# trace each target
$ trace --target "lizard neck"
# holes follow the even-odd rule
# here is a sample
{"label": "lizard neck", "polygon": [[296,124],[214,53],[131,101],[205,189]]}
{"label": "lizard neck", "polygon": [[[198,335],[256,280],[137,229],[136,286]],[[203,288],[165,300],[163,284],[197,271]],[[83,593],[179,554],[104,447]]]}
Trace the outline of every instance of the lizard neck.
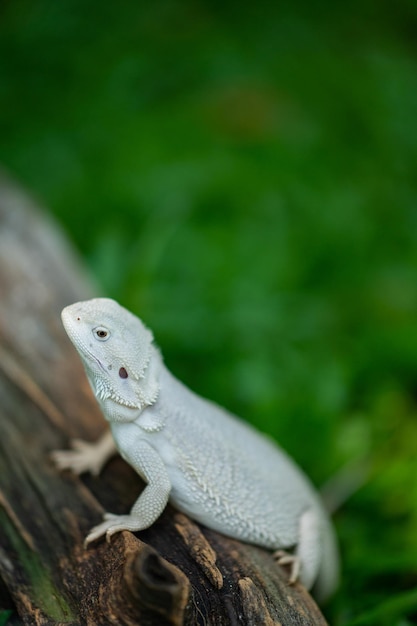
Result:
{"label": "lizard neck", "polygon": [[160,374],[163,367],[162,357],[158,349],[151,345],[151,352],[149,362],[143,374],[142,378],[138,381],[137,386],[135,391],[140,403],[140,409],[143,410],[145,408],[154,404],[158,398],[160,390]]}

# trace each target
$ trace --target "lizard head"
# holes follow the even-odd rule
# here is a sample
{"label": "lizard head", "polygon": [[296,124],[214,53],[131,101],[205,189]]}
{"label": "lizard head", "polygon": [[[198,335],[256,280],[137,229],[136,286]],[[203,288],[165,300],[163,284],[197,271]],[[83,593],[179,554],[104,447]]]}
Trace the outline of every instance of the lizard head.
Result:
{"label": "lizard head", "polygon": [[156,354],[156,350],[153,346],[153,335],[139,319],[112,299],[104,298],[97,298],[73,304],[64,308],[61,315],[64,327],[69,337],[82,359],[88,378],[99,402],[110,401],[129,408],[142,409],[156,401],[159,389],[155,369],[151,367],[152,356]]}

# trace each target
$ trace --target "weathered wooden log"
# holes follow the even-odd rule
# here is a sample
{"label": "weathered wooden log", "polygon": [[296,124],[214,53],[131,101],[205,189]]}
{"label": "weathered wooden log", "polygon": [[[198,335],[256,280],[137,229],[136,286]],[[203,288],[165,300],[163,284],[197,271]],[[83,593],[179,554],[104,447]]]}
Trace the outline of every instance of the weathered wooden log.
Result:
{"label": "weathered wooden log", "polygon": [[0,178],[0,600],[0,624],[6,623],[9,614],[9,624],[46,625],[68,624],[146,626],[208,624],[323,625],[325,621],[313,600],[299,584],[288,586],[286,572],[277,566],[267,551],[235,541],[198,525],[169,506],[159,520],[148,530],[135,534],[124,532],[113,537],[110,543],[100,541],[84,549],[83,540],[88,530],[100,521],[103,509],[122,514],[130,508],[143,486],[138,476],[119,458],[112,459],[100,477],[84,476],[80,478],[68,472],[59,473],[49,457],[51,450],[67,447],[72,436],[95,440],[106,427],[90,390],[80,361],[61,327],[60,311],[68,303],[93,296],[93,289],[68,244],[56,226],[12,183],[3,174]]}

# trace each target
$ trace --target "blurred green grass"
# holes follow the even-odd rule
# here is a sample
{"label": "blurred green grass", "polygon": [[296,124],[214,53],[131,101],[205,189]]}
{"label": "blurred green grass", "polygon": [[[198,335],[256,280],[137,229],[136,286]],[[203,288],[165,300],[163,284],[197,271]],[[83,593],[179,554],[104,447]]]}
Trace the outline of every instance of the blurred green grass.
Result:
{"label": "blurred green grass", "polygon": [[256,3],[181,1],[102,3],[95,1],[17,0],[0,4],[0,161],[55,214],[86,260],[103,291],[137,312],[153,329],[170,368],[191,387],[257,424],[280,441],[319,485],[351,459],[366,459],[371,467],[368,481],[335,516],[344,564],[342,588],[327,608],[329,623],[403,626],[417,622],[417,488],[415,478],[417,443],[417,7],[414,2],[310,2]]}

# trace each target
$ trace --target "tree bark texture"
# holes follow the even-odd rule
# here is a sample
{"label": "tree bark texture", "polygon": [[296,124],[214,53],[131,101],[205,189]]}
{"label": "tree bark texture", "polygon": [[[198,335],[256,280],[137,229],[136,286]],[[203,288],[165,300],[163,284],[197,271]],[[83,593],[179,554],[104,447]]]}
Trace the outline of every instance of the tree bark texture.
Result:
{"label": "tree bark texture", "polygon": [[117,626],[244,625],[325,625],[325,621],[312,598],[300,585],[288,586],[286,572],[276,565],[268,551],[232,540],[196,524],[169,506],[152,528],[136,534],[121,532],[108,542],[99,540],[84,550],[83,540],[89,529],[100,521],[104,510],[127,513],[143,486],[138,476],[118,457],[110,462],[99,477],[77,477],[69,472],[59,473],[50,460],[50,451],[68,447],[72,437],[94,440],[107,428],[87,383],[79,358],[66,336],[60,321],[60,309],[75,301],[98,295],[59,229],[18,187],[2,174],[0,178],[0,615],[0,624]]}

